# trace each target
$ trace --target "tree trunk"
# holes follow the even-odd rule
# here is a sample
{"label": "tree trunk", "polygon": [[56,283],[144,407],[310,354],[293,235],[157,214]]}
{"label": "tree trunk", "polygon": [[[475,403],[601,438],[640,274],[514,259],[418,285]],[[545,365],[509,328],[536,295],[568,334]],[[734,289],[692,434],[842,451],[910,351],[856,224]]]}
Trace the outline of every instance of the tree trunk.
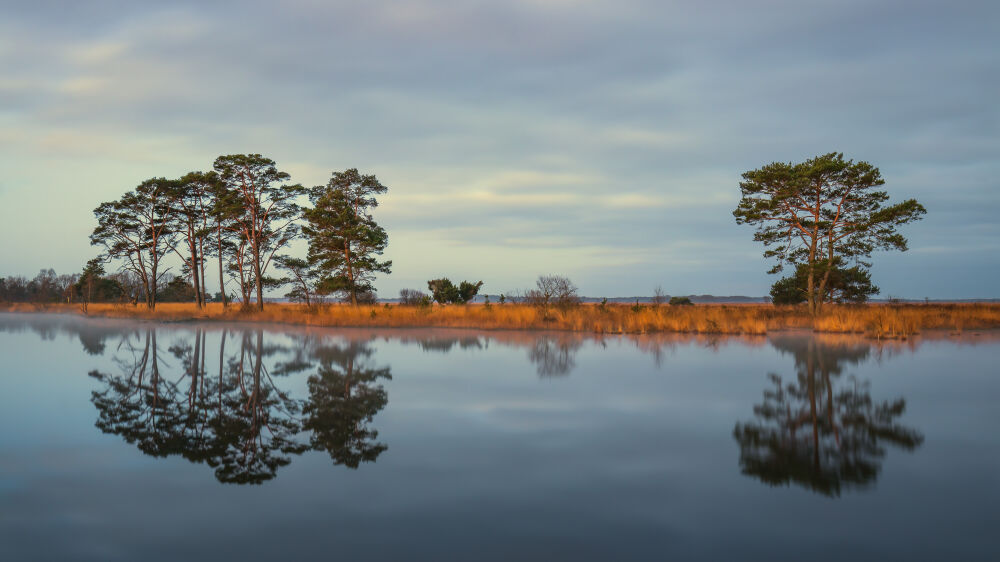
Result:
{"label": "tree trunk", "polygon": [[148,282],[147,293],[147,308],[151,310],[155,310],[156,298],[157,274],[157,264],[154,258],[151,268],[151,276]]}
{"label": "tree trunk", "polygon": [[206,234],[204,219],[203,221],[201,235],[198,240],[199,266],[200,271],[201,291],[199,294],[199,298],[201,302],[201,307],[204,308],[207,303],[206,297],[207,289],[205,278],[205,253],[204,249]]}
{"label": "tree trunk", "polygon": [[196,307],[202,309],[201,288],[198,272],[197,247],[194,239],[189,239],[190,259],[190,263],[191,275],[195,292],[196,303]]}
{"label": "tree trunk", "polygon": [[358,306],[357,297],[357,292],[351,260],[351,254],[349,244],[345,239],[344,248],[344,252],[347,275],[349,282],[349,290],[351,299],[351,303],[354,307]]}
{"label": "tree trunk", "polygon": [[810,251],[808,266],[807,283],[807,299],[810,316],[816,316],[818,312],[818,308],[816,300],[815,285],[815,255],[816,251],[814,243]]}
{"label": "tree trunk", "polygon": [[254,244],[254,270],[256,281],[257,304],[258,310],[263,311],[264,307],[262,292],[263,292],[262,284],[262,272],[260,260],[260,249],[258,244]]}
{"label": "tree trunk", "polygon": [[223,249],[221,231],[222,229],[220,221],[217,225],[218,256],[219,274],[220,286],[219,284],[224,309],[228,307],[228,298],[226,294],[225,288],[223,266]]}
{"label": "tree trunk", "polygon": [[819,307],[821,307],[827,296],[827,289],[830,277],[832,266],[834,262],[834,253],[832,243],[831,243],[828,251],[828,255],[825,272],[822,280],[819,285],[817,293],[819,296]]}

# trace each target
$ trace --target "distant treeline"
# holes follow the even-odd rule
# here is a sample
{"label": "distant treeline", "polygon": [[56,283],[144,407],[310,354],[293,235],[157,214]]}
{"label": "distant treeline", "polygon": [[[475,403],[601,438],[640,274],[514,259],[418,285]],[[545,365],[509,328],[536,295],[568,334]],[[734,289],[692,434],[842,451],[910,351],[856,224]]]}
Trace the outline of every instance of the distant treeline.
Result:
{"label": "distant treeline", "polygon": [[[139,281],[127,271],[105,276],[101,275],[89,276],[85,274],[58,274],[52,269],[43,269],[33,278],[18,276],[0,277],[0,303],[83,303],[87,302],[102,303],[125,303],[136,304],[142,297],[142,290]],[[157,291],[157,302],[194,302],[195,292],[191,283],[182,278],[167,274]],[[217,294],[208,300],[221,300],[221,295]]]}

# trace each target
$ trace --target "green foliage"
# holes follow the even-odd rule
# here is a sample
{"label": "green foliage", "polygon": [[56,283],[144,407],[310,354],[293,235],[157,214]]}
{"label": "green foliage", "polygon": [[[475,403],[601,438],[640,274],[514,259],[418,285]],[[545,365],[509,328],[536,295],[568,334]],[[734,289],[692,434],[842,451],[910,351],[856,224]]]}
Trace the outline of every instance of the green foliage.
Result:
{"label": "green foliage", "polygon": [[447,278],[441,278],[428,281],[428,289],[431,291],[433,299],[440,304],[465,304],[473,300],[484,283],[480,281],[474,283],[467,281],[462,281],[457,287]]}
{"label": "green foliage", "polygon": [[907,240],[896,231],[899,226],[919,219],[927,210],[913,199],[887,206],[888,194],[876,188],[885,184],[878,169],[868,163],[845,160],[842,153],[829,153],[797,164],[776,162],[744,173],[740,185],[742,198],[733,214],[738,224],[750,224],[758,227],[753,238],[765,245],[764,257],[778,260],[771,273],[779,272],[784,264],[808,265],[806,298],[813,313],[818,311],[837,260],[852,260],[867,268],[870,264],[865,261],[876,250],[907,250]]}
{"label": "green foliage", "polygon": [[384,229],[374,221],[370,211],[378,205],[375,196],[388,190],[374,175],[361,175],[355,168],[342,172],[334,173],[327,185],[314,187],[309,194],[313,207],[304,211],[303,215],[308,224],[301,229],[309,241],[308,259],[320,278],[316,288],[322,294],[338,293],[347,301],[357,305],[373,298],[375,290],[373,284],[375,273],[391,273],[391,261],[380,261],[376,258],[383,253],[388,243],[388,237]]}
{"label": "green foliage", "polygon": [[[276,254],[298,235],[298,227],[295,221],[301,212],[294,200],[306,190],[299,184],[291,185],[286,183],[290,178],[289,174],[278,170],[274,161],[259,154],[237,154],[218,157],[213,164],[226,195],[223,201],[213,212],[228,213],[234,229],[240,233],[239,274],[249,273],[254,281],[258,309],[264,309],[263,292],[266,272]],[[245,291],[248,283],[244,281],[242,285]]]}
{"label": "green foliage", "polygon": [[123,270],[136,274],[142,285],[142,292],[148,308],[155,308],[157,288],[161,277],[165,272],[160,269],[160,262],[174,244],[175,235],[171,228],[171,216],[175,195],[176,182],[162,178],[153,178],[143,182],[133,190],[126,193],[119,200],[101,203],[94,211],[98,224],[90,236],[91,244],[103,247],[105,260],[120,260]]}
{"label": "green foliage", "polygon": [[285,296],[294,302],[300,303],[310,307],[316,303],[314,283],[316,279],[316,273],[304,259],[287,256],[279,256],[274,260],[279,268],[289,273],[289,277],[278,280],[280,284],[292,284],[292,289]]}
{"label": "green foliage", "polygon": [[694,304],[689,297],[675,296],[670,298],[668,304],[672,306],[686,306]]}
{"label": "green foliage", "polygon": [[[847,268],[841,267],[839,258],[829,273],[825,294],[820,296],[823,302],[846,303],[860,304],[868,301],[871,296],[879,293],[880,289],[872,283],[870,273],[865,269],[859,266]],[[773,304],[778,305],[788,304],[792,305],[807,302],[809,265],[801,264],[796,269],[795,275],[780,279],[773,284],[770,292]],[[817,267],[817,272],[822,275],[826,275],[826,271],[823,264]]]}
{"label": "green foliage", "polygon": [[[173,251],[179,255],[185,262],[186,269],[192,280],[196,295],[196,304],[200,307],[204,307],[204,256],[207,238],[212,232],[209,223],[213,193],[218,191],[219,177],[215,172],[190,172],[178,180],[170,183],[169,188],[172,207],[170,211],[170,229],[179,235],[183,243],[172,247]],[[186,254],[181,251],[182,247]]]}
{"label": "green foliage", "polygon": [[102,258],[98,257],[88,261],[74,286],[73,291],[79,296],[83,312],[87,312],[87,305],[91,302],[109,301],[118,299],[122,293],[121,287],[113,280],[104,277],[105,271]]}
{"label": "green foliage", "polygon": [[478,293],[483,284],[482,280],[475,283],[467,281],[462,281],[459,286],[458,290],[461,301],[463,304],[472,301]]}
{"label": "green foliage", "polygon": [[800,283],[800,279],[798,275],[795,276],[784,277],[773,283],[770,292],[771,300],[774,305],[796,305],[805,302],[807,291],[805,286]]}
{"label": "green foliage", "polygon": [[195,300],[195,289],[192,284],[182,277],[172,277],[161,289],[157,294],[157,300],[161,302],[189,302]]}

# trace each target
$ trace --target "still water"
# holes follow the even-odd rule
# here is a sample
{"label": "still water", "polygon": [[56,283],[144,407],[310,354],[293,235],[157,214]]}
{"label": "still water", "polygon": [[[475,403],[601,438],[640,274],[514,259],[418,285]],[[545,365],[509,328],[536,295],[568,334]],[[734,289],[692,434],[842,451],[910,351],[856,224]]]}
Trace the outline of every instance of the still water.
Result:
{"label": "still water", "polygon": [[930,335],[905,342],[880,343],[858,337],[784,333],[755,338],[685,336],[605,337],[559,333],[520,333],[431,330],[344,330],[227,324],[156,324],[49,315],[0,315],[0,560],[128,560],[341,558],[379,560],[1000,560],[1000,339],[994,334]]}

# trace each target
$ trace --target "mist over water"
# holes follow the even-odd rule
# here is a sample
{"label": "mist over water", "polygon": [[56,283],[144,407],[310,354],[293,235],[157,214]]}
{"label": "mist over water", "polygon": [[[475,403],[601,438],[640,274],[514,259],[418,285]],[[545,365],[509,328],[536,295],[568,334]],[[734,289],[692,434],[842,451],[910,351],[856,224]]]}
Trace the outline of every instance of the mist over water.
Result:
{"label": "mist over water", "polygon": [[568,333],[341,329],[186,323],[172,325],[52,315],[0,314],[0,558],[133,560],[302,558],[313,556],[419,560],[750,559],[791,560],[892,559],[988,559],[995,555],[1000,456],[996,334],[929,334],[903,342],[877,342],[854,336],[791,332],[751,338],[687,335],[612,337]]}

